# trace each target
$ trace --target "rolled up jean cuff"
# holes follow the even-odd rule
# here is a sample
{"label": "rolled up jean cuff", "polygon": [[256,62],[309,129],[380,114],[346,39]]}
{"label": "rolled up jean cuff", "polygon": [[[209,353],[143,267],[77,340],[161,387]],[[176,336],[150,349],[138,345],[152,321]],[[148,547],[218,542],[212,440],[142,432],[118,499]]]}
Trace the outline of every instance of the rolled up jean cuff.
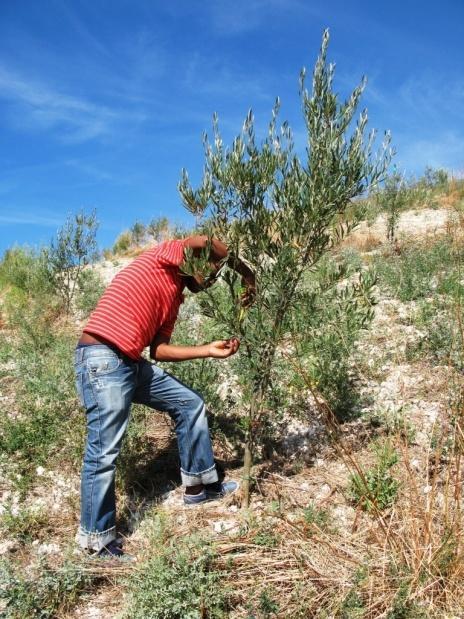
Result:
{"label": "rolled up jean cuff", "polygon": [[86,549],[93,550],[98,552],[116,538],[116,526],[102,532],[87,532],[80,526],[76,534],[75,539],[79,546]]}
{"label": "rolled up jean cuff", "polygon": [[215,464],[213,466],[206,470],[198,473],[194,473],[186,472],[181,467],[181,474],[182,482],[184,486],[192,486],[200,484],[206,484],[213,483],[218,481],[218,476]]}

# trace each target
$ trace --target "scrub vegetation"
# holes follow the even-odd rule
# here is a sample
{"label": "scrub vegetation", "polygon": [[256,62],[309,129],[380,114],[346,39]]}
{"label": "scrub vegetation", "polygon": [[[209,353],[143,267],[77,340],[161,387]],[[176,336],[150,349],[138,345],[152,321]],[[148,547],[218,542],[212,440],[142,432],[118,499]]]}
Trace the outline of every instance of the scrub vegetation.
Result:
{"label": "scrub vegetation", "polygon": [[[79,477],[86,423],[74,389],[73,348],[82,327],[104,288],[102,264],[95,256],[96,215],[81,213],[68,220],[47,248],[9,248],[0,262],[0,613],[8,619],[35,617],[122,619],[283,618],[450,618],[462,615],[463,542],[464,318],[464,183],[441,170],[428,169],[420,179],[391,172],[366,195],[359,191],[367,163],[361,141],[350,155],[361,158],[362,167],[342,168],[352,141],[334,150],[334,165],[344,179],[322,223],[325,200],[317,198],[310,209],[312,223],[304,222],[304,204],[297,202],[298,216],[292,228],[282,209],[291,190],[307,199],[313,164],[296,162],[284,142],[290,137],[287,126],[259,142],[249,115],[243,132],[230,149],[223,148],[218,132],[206,150],[209,170],[199,191],[190,193],[184,177],[182,196],[193,205],[210,204],[202,229],[222,236],[259,272],[257,304],[244,312],[237,300],[240,286],[225,269],[210,295],[186,297],[174,335],[174,341],[195,344],[237,334],[243,341],[240,353],[223,362],[207,359],[165,366],[205,396],[218,463],[230,477],[248,481],[246,494],[191,509],[182,504],[175,436],[168,417],[135,405],[117,472],[118,522],[127,552],[137,555],[137,563],[109,567],[78,554],[73,542],[79,514]],[[122,234],[106,257],[123,260],[173,235],[174,227],[163,219],[146,224],[137,221],[127,238]],[[324,125],[340,107],[329,96],[312,117]],[[315,69],[327,89],[331,80],[324,49]],[[299,269],[294,288],[285,289],[284,276],[290,264]],[[276,201],[262,210],[255,201],[272,187]],[[304,105],[317,106],[324,91],[303,96]],[[251,450],[253,467],[243,468],[244,455]],[[343,185],[356,168],[354,188]],[[316,229],[325,237],[318,245],[312,234]],[[312,253],[306,265],[304,251],[309,247]],[[265,370],[265,390],[258,380]]]}

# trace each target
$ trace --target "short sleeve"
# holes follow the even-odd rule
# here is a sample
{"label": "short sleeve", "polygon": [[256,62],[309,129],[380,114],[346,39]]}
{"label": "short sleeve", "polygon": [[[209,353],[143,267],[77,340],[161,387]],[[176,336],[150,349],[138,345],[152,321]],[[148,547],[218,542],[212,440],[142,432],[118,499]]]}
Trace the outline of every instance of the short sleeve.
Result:
{"label": "short sleeve", "polygon": [[170,319],[168,320],[163,323],[158,331],[158,333],[160,333],[169,337],[171,337],[173,331],[175,326],[177,316],[176,318]]}
{"label": "short sleeve", "polygon": [[178,267],[182,262],[184,258],[184,252],[185,240],[174,240],[172,241],[167,241],[158,247],[157,258],[164,266],[174,266]]}

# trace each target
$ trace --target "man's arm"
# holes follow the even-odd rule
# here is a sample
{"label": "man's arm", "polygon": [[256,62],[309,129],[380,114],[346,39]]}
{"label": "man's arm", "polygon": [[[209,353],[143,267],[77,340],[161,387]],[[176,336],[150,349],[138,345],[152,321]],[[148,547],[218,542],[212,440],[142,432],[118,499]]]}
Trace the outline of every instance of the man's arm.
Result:
{"label": "man's arm", "polygon": [[150,356],[157,361],[164,361],[173,362],[210,357],[215,358],[226,358],[236,353],[240,345],[238,338],[233,338],[226,340],[215,341],[210,343],[197,346],[179,346],[170,344],[170,336],[163,334],[159,334],[154,337],[150,347]]}

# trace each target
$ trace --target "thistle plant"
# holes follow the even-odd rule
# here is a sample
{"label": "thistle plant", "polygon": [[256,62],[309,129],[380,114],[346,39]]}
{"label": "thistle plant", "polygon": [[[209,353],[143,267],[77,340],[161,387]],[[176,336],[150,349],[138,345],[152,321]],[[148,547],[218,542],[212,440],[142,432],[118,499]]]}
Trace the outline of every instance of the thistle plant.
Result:
{"label": "thistle plant", "polygon": [[[297,153],[289,123],[277,124],[280,102],[276,100],[266,137],[259,143],[256,136],[252,111],[247,114],[241,133],[234,140],[230,148],[224,146],[219,130],[217,116],[213,116],[213,140],[204,135],[205,163],[202,183],[196,190],[191,187],[187,172],[183,170],[179,188],[184,204],[210,232],[228,244],[231,255],[239,256],[255,272],[257,288],[255,301],[251,307],[243,307],[240,275],[226,268],[222,273],[223,285],[209,289],[203,299],[204,312],[226,331],[242,338],[241,362],[243,376],[245,419],[244,474],[243,493],[244,505],[248,506],[253,454],[260,439],[260,430],[271,407],[269,397],[272,385],[272,373],[279,348],[291,341],[303,341],[307,335],[298,325],[302,310],[307,315],[317,311],[318,296],[323,292],[308,284],[308,278],[317,273],[321,262],[359,222],[349,203],[356,197],[365,194],[383,178],[391,157],[388,133],[377,155],[372,154],[376,132],[366,135],[367,111],[362,111],[356,121],[355,115],[365,84],[364,79],[345,102],[340,102],[332,89],[335,66],[326,62],[329,34],[324,31],[321,50],[314,69],[311,92],[306,89],[306,73],[303,68],[300,77],[300,93],[307,134],[306,156],[303,160]],[[353,303],[361,303],[373,281],[362,277],[358,281],[358,292],[350,297]],[[334,289],[347,273],[341,266],[332,273],[329,285]]]}

